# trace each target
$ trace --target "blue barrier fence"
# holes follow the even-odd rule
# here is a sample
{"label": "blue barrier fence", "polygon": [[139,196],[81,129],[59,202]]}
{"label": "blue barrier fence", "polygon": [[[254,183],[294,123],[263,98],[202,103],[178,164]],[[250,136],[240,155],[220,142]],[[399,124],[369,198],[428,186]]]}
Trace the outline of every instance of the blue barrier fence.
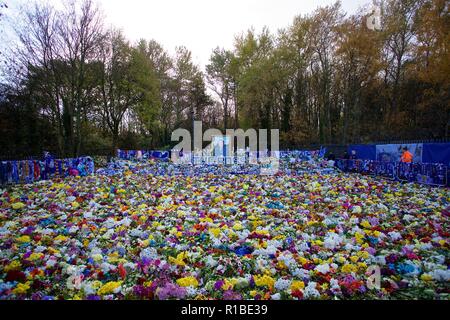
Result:
{"label": "blue barrier fence", "polygon": [[369,175],[382,177],[388,179],[409,182],[417,182],[415,183],[437,186],[449,186],[448,173],[449,175],[448,167],[442,164],[426,163],[411,163],[389,162],[384,162],[369,160],[354,160],[338,159],[336,162],[336,167],[345,172],[359,173]]}
{"label": "blue barrier fence", "polygon": [[353,145],[348,146],[348,153],[356,152],[356,159],[379,161],[382,162],[392,162],[399,161],[404,147],[407,147],[414,157],[414,162],[421,163],[440,163],[450,167],[450,143],[406,143],[402,144],[385,144]]}
{"label": "blue barrier fence", "polygon": [[[170,158],[170,151],[160,151],[138,150],[123,150],[119,149],[117,152],[117,157],[122,160],[150,159],[169,160]],[[299,159],[299,158],[307,160],[311,159],[312,157],[316,157],[323,158],[326,153],[326,148],[321,148],[320,150],[312,151],[299,150],[287,151],[280,151],[278,155],[282,158],[293,157]]]}
{"label": "blue barrier fence", "polygon": [[168,151],[161,151],[139,150],[119,150],[121,149],[117,150],[117,157],[120,159],[124,160],[145,159],[152,159],[168,160],[170,157],[170,152]]}
{"label": "blue barrier fence", "polygon": [[55,159],[49,158],[41,160],[31,160],[9,161],[0,161],[0,185],[17,184],[31,183],[43,180],[58,178],[64,178],[70,176],[83,176],[90,175],[95,173],[95,167],[93,159],[90,157],[79,157],[81,158],[61,159]]}

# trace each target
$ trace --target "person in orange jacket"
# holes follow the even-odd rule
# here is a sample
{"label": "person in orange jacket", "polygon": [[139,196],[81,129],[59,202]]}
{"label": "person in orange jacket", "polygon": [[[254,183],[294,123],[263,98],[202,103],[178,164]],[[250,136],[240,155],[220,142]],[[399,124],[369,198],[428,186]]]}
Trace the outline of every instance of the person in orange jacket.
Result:
{"label": "person in orange jacket", "polygon": [[403,148],[403,153],[401,157],[401,162],[404,163],[412,163],[413,161],[413,156],[410,151],[409,153],[407,146]]}

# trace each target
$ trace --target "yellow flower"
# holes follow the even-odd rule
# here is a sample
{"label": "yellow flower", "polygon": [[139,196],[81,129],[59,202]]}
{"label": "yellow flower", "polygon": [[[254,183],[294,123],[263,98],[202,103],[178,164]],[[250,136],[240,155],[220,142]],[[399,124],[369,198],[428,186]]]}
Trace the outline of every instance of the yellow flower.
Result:
{"label": "yellow flower", "polygon": [[371,229],[372,227],[370,223],[366,220],[365,219],[362,223],[361,221],[361,226],[365,227],[363,228]]}
{"label": "yellow flower", "polygon": [[225,278],[224,283],[221,288],[224,290],[232,290],[237,283],[238,283],[238,280],[234,278],[230,279],[226,279]]}
{"label": "yellow flower", "polygon": [[307,259],[303,257],[299,257],[298,259],[301,265],[306,265],[304,264],[308,263],[308,259]]}
{"label": "yellow flower", "polygon": [[358,267],[364,270],[367,269],[367,264],[364,262],[359,262],[358,265]]}
{"label": "yellow flower", "polygon": [[19,270],[21,268],[21,264],[18,260],[14,260],[16,261],[12,261],[9,265],[7,265],[4,269],[6,272],[14,270]]}
{"label": "yellow flower", "polygon": [[237,222],[233,227],[234,230],[239,231],[243,229],[243,227],[241,223]]}
{"label": "yellow flower", "polygon": [[28,260],[33,261],[41,259],[44,255],[43,253],[33,253],[29,256]]}
{"label": "yellow flower", "polygon": [[357,254],[357,256],[362,258],[364,259],[368,259],[370,255],[367,251],[359,251]]}
{"label": "yellow flower", "polygon": [[17,202],[12,204],[12,208],[15,210],[23,209],[25,206],[25,204],[21,202]]}
{"label": "yellow flower", "polygon": [[303,289],[304,289],[305,285],[303,281],[294,280],[291,284],[290,288],[292,292],[293,291],[299,291]]}
{"label": "yellow flower", "polygon": [[432,277],[430,274],[422,274],[420,278],[422,279],[420,280],[427,281],[432,281],[433,278]]}
{"label": "yellow flower", "polygon": [[30,237],[26,235],[25,235],[23,236],[22,236],[16,239],[19,242],[23,243],[27,243],[31,241]]}
{"label": "yellow flower", "polygon": [[177,280],[177,284],[183,287],[187,287],[191,286],[194,287],[198,287],[199,284],[196,278],[191,276],[189,277],[187,277],[181,278]]}
{"label": "yellow flower", "polygon": [[47,250],[48,252],[52,254],[58,253],[60,252],[52,247],[48,247]]}
{"label": "yellow flower", "polygon": [[26,293],[29,288],[30,290],[30,285],[26,283],[27,284],[23,284],[19,283],[15,289],[13,291],[14,294],[22,294]]}
{"label": "yellow flower", "polygon": [[261,276],[258,275],[254,277],[255,284],[260,287],[264,286],[269,288],[273,288],[274,284],[275,284],[275,280],[271,277],[267,275]]}
{"label": "yellow flower", "polygon": [[353,263],[355,263],[360,259],[356,256],[351,256],[350,259]]}
{"label": "yellow flower", "polygon": [[68,237],[62,235],[58,235],[54,240],[54,241],[58,241],[63,242],[68,240]]}
{"label": "yellow flower", "polygon": [[75,202],[71,202],[73,203],[71,204],[73,208],[77,209],[80,205],[78,202],[74,201]]}
{"label": "yellow flower", "polygon": [[200,218],[200,222],[204,222],[213,223],[213,220],[211,218],[207,217],[205,218]]}
{"label": "yellow flower", "polygon": [[117,262],[119,258],[119,256],[118,252],[114,251],[116,252],[111,253],[108,258],[108,262],[113,263]]}
{"label": "yellow flower", "polygon": [[169,262],[173,263],[180,266],[185,266],[186,264],[184,260],[185,259],[187,258],[187,254],[186,252],[182,252],[178,254],[176,258],[170,257],[169,258]]}
{"label": "yellow flower", "polygon": [[256,230],[255,233],[259,235],[270,235],[269,231],[265,230]]}
{"label": "yellow flower", "polygon": [[355,272],[357,271],[357,267],[351,264],[345,264],[342,268],[342,272],[346,273],[350,273]]}
{"label": "yellow flower", "polygon": [[110,282],[109,282],[104,285],[97,291],[98,295],[104,295],[114,293],[114,291],[120,287],[122,282],[120,281],[112,281]]}
{"label": "yellow flower", "polygon": [[221,229],[219,228],[211,228],[210,227],[209,232],[212,234],[217,238],[220,234],[221,233]]}
{"label": "yellow flower", "polygon": [[278,260],[277,266],[278,268],[283,269],[287,269],[287,267],[284,261],[280,260],[279,262]]}
{"label": "yellow flower", "polygon": [[322,241],[318,239],[319,240],[315,240],[314,243],[319,246],[322,246],[323,244],[323,242]]}
{"label": "yellow flower", "polygon": [[362,244],[363,243],[364,235],[357,232],[358,233],[355,233],[356,242],[360,244]]}

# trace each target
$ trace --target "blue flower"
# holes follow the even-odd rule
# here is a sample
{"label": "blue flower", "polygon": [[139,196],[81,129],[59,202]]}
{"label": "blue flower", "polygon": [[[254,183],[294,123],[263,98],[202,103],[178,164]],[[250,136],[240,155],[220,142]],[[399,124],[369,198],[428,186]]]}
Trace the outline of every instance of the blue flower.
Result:
{"label": "blue flower", "polygon": [[250,254],[255,250],[251,247],[247,246],[241,246],[236,248],[235,249],[234,251],[237,255],[241,256],[248,255],[246,254]]}

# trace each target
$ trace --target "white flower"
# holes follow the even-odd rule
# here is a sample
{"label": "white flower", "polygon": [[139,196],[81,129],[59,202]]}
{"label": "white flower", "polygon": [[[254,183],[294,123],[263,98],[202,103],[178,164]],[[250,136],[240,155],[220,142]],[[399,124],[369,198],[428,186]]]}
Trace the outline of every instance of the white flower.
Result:
{"label": "white flower", "polygon": [[298,278],[303,279],[309,279],[309,271],[305,269],[297,268],[292,273],[292,275]]}
{"label": "white flower", "polygon": [[50,268],[56,265],[57,263],[57,259],[55,258],[50,258],[46,263],[46,267],[49,268]]}
{"label": "white flower", "polygon": [[340,291],[340,287],[338,281],[339,280],[337,280],[333,278],[333,279],[330,280],[330,285],[332,290],[337,290],[339,289]]}
{"label": "white flower", "polygon": [[359,206],[354,206],[352,212],[353,213],[362,213],[362,208]]}
{"label": "white flower", "polygon": [[46,250],[47,248],[43,246],[40,246],[36,247],[34,251],[37,252],[42,252]]}
{"label": "white flower", "polygon": [[301,243],[297,246],[297,250],[300,252],[307,251],[309,250],[309,246],[307,242],[303,242]]}
{"label": "white flower", "polygon": [[140,253],[140,258],[143,259],[143,258],[152,259],[154,260],[158,258],[158,254],[155,248],[144,248]]}
{"label": "white flower", "polygon": [[408,214],[403,216],[403,220],[408,221],[410,221],[415,218],[413,217],[415,216],[409,215]]}
{"label": "white flower", "polygon": [[75,233],[79,230],[78,226],[73,226],[67,231],[71,234]]}
{"label": "white flower", "polygon": [[402,238],[401,234],[398,232],[389,232],[388,234],[390,238],[394,241],[398,240]]}
{"label": "white flower", "polygon": [[307,287],[305,288],[303,293],[304,293],[305,298],[316,298],[320,297],[320,293],[319,292],[316,288],[316,282],[309,282]]}
{"label": "white flower", "polygon": [[190,286],[186,288],[188,298],[189,297],[196,296],[198,292],[199,291],[195,288],[191,286]]}
{"label": "white flower", "polygon": [[120,224],[124,226],[128,226],[126,227],[130,226],[130,225],[132,221],[130,218],[126,217],[120,221]]}
{"label": "white flower", "polygon": [[49,235],[55,232],[51,229],[47,228],[45,230],[44,228],[41,232],[41,234],[45,235]]}
{"label": "white flower", "polygon": [[242,277],[237,279],[237,282],[234,287],[237,289],[242,289],[248,287],[249,283],[249,277],[248,279],[246,278]]}
{"label": "white flower", "polygon": [[209,267],[213,267],[217,266],[218,262],[213,258],[211,257],[213,256],[208,256],[207,261],[206,259],[206,263]]}
{"label": "white flower", "polygon": [[104,273],[106,273],[110,271],[114,271],[116,268],[115,266],[106,262],[103,262],[100,266],[100,267]]}
{"label": "white flower", "polygon": [[322,264],[317,266],[316,266],[315,270],[318,272],[322,273],[323,274],[328,274],[326,273],[330,272],[330,268],[329,264]]}
{"label": "white flower", "polygon": [[342,237],[341,237],[335,233],[328,233],[324,241],[324,246],[325,248],[333,250],[340,246],[342,242]]}
{"label": "white flower", "polygon": [[124,267],[132,270],[136,269],[137,265],[137,264],[130,262],[128,262],[123,265]]}
{"label": "white flower", "polygon": [[141,237],[142,233],[142,231],[138,229],[132,229],[130,232],[130,236],[133,237]]}
{"label": "white flower", "polygon": [[271,299],[274,300],[280,300],[281,298],[281,297],[280,293],[275,293],[277,294],[271,295]]}
{"label": "white flower", "polygon": [[83,215],[83,216],[85,219],[89,219],[93,218],[93,213],[89,211],[87,213],[86,211]]}
{"label": "white flower", "polygon": [[377,256],[373,258],[373,259],[375,263],[375,264],[383,266],[386,265],[386,261],[385,256]]}
{"label": "white flower", "polygon": [[279,291],[283,291],[289,288],[291,284],[291,280],[287,280],[280,278],[275,283],[275,288]]}
{"label": "white flower", "polygon": [[450,270],[446,270],[436,269],[438,270],[434,270],[431,274],[434,280],[441,282],[446,282],[450,281]]}
{"label": "white flower", "polygon": [[82,280],[80,275],[72,275],[67,279],[66,284],[67,288],[70,290],[77,289],[75,290],[80,290],[82,285]]}

